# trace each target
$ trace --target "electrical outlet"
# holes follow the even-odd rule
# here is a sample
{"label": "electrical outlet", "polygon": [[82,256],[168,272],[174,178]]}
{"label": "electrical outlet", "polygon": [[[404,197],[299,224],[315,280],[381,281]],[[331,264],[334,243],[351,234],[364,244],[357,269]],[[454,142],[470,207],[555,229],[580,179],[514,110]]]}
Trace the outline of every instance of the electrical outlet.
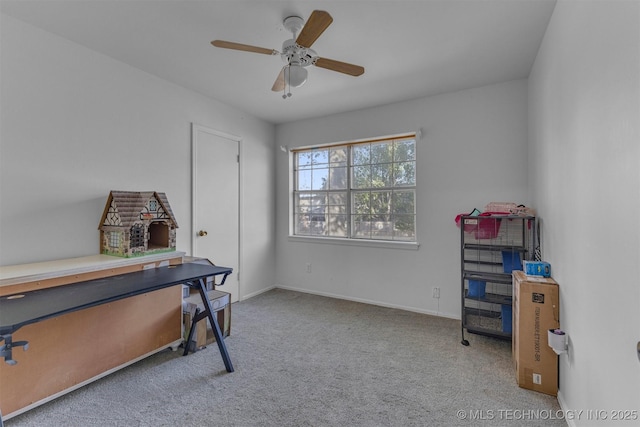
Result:
{"label": "electrical outlet", "polygon": [[307,263],[306,266],[306,271],[307,273],[311,273],[312,271],[312,265],[311,263]]}
{"label": "electrical outlet", "polygon": [[438,287],[434,287],[433,290],[433,298],[440,298],[440,288]]}

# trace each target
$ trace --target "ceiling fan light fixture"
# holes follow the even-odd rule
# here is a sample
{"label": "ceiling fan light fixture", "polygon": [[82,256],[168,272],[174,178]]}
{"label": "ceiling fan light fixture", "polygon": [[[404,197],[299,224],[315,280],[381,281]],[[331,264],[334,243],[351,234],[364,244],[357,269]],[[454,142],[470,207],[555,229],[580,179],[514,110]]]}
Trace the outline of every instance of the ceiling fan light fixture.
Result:
{"label": "ceiling fan light fixture", "polygon": [[282,45],[282,52],[265,48],[222,40],[214,40],[210,43],[215,47],[271,55],[280,55],[285,64],[278,75],[272,87],[272,91],[277,92],[282,91],[285,99],[291,96],[290,88],[297,88],[303,85],[307,80],[308,72],[306,68],[312,65],[321,68],[353,76],[361,76],[364,72],[364,67],[348,63],[320,57],[311,47],[334,20],[328,12],[321,10],[314,10],[306,23],[300,16],[288,16],[283,23],[284,27],[291,32],[293,37],[284,41]]}
{"label": "ceiling fan light fixture", "polygon": [[299,65],[293,65],[293,64],[285,68],[285,80],[289,85],[291,87],[299,87],[303,85],[307,80],[308,73],[307,69]]}

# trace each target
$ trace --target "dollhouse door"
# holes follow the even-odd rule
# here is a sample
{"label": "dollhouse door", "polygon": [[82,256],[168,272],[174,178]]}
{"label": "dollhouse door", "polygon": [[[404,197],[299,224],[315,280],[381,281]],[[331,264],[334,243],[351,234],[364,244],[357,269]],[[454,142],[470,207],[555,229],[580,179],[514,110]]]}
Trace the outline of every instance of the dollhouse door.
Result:
{"label": "dollhouse door", "polygon": [[192,128],[193,200],[193,215],[192,252],[195,257],[207,258],[216,265],[233,268],[233,274],[227,277],[225,284],[219,290],[231,293],[231,302],[239,301],[239,255],[240,251],[239,238],[240,233],[239,226],[239,138],[208,128],[194,124]]}

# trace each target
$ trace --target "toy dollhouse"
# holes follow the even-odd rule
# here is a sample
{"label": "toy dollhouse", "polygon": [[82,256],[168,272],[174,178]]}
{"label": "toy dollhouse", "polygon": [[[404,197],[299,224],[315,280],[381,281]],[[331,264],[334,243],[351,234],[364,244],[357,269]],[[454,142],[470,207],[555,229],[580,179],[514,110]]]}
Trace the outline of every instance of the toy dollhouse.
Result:
{"label": "toy dollhouse", "polygon": [[134,257],[162,252],[175,251],[176,247],[176,230],[178,226],[165,193],[153,192],[111,191],[108,198],[100,223],[100,252],[103,254],[124,257]]}

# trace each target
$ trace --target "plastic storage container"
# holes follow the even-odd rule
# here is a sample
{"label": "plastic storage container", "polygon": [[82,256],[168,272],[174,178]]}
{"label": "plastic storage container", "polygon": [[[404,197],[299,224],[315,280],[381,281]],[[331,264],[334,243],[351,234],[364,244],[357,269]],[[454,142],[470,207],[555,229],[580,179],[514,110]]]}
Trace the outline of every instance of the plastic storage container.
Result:
{"label": "plastic storage container", "polygon": [[506,333],[512,333],[512,306],[503,304],[501,307],[502,327],[502,331]]}
{"label": "plastic storage container", "polygon": [[483,213],[471,219],[462,220],[463,213],[456,216],[455,221],[457,226],[461,228],[461,222],[464,222],[464,231],[468,233],[473,233],[475,239],[492,239],[496,238],[500,230],[501,220],[500,216],[492,216],[492,213]]}
{"label": "plastic storage container", "polygon": [[469,280],[467,297],[480,298],[485,297],[486,286],[486,282],[484,281],[473,280]]}
{"label": "plastic storage container", "polygon": [[523,270],[521,258],[519,252],[506,251],[502,251],[503,267],[505,273],[512,273],[512,271],[517,270],[521,271]]}

